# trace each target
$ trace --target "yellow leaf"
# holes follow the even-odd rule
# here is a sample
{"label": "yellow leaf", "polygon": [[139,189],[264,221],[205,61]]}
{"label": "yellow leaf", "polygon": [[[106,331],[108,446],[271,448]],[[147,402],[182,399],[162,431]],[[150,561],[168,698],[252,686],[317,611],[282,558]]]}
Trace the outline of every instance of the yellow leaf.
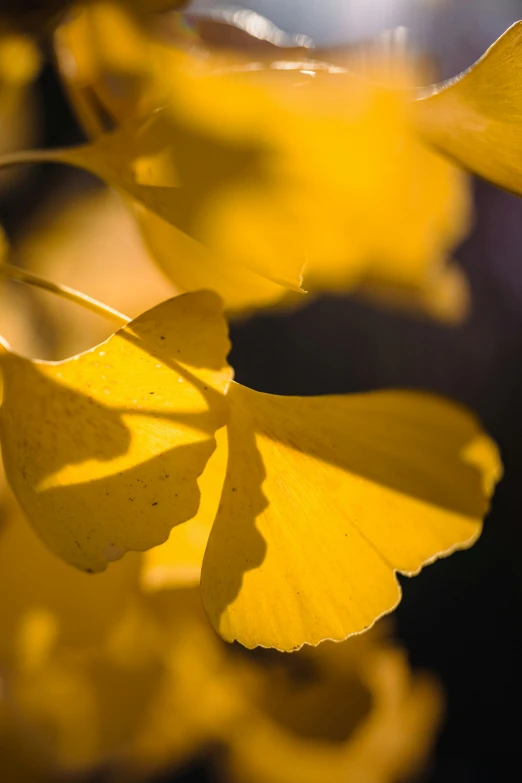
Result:
{"label": "yellow leaf", "polygon": [[40,69],[41,61],[40,54],[36,45],[28,36],[15,33],[6,33],[3,29],[0,35],[0,76],[2,83],[2,89],[6,86],[22,86],[28,84],[36,78]]}
{"label": "yellow leaf", "polygon": [[51,644],[53,635],[57,635],[57,642],[65,647],[80,649],[98,648],[126,606],[130,596],[137,592],[140,557],[135,554],[129,555],[102,574],[92,576],[82,573],[62,562],[44,546],[23,517],[13,498],[6,498],[2,491],[2,519],[5,523],[0,532],[0,659],[2,667],[35,663],[45,657],[45,648]]}
{"label": "yellow leaf", "polygon": [[386,392],[340,397],[294,398],[265,395],[232,383],[228,395],[231,406],[228,471],[219,510],[211,532],[202,569],[202,598],[212,624],[227,641],[236,639],[249,648],[259,645],[291,650],[329,638],[339,640],[370,627],[379,616],[392,610],[401,598],[395,571],[411,575],[436,558],[469,545],[478,538],[492,488],[501,471],[497,450],[472,417],[457,406],[427,395],[404,392]]}
{"label": "yellow leaf", "polygon": [[[84,168],[114,187],[128,194],[148,209],[215,253],[239,266],[243,266],[289,288],[300,289],[306,257],[306,250],[293,221],[288,226],[282,221],[269,223],[271,231],[266,238],[260,230],[265,213],[253,226],[257,233],[256,242],[244,243],[243,215],[236,217],[228,211],[229,199],[233,202],[236,193],[246,194],[253,188],[253,193],[270,191],[271,183],[266,171],[272,152],[268,142],[257,134],[246,134],[242,137],[229,139],[206,128],[199,128],[190,117],[183,116],[173,106],[158,110],[145,120],[135,120],[110,133],[101,135],[90,145],[43,153],[42,158]],[[227,210],[227,222],[223,227],[221,203]],[[251,101],[255,100],[257,92],[248,90],[246,97]],[[254,216],[250,213],[249,231]]]}
{"label": "yellow leaf", "polygon": [[199,503],[197,480],[214,448],[214,432],[226,422],[227,407],[223,397],[231,375],[225,359],[229,346],[219,298],[209,291],[170,299],[145,313],[95,348],[61,363],[35,362],[5,351],[1,358],[5,397],[0,412],[0,433],[6,476],[26,515],[44,541],[66,561],[84,570],[99,571],[129,550],[143,550],[165,541],[172,527],[195,516]]}
{"label": "yellow leaf", "polygon": [[144,238],[153,258],[169,277],[182,291],[192,291],[207,287],[217,292],[223,300],[225,308],[229,313],[245,312],[260,306],[267,306],[280,300],[287,294],[287,289],[240,265],[224,258],[219,258],[200,243],[195,241],[155,214],[140,205],[136,205],[135,212]]}
{"label": "yellow leaf", "polygon": [[[43,348],[40,336],[34,327],[32,310],[19,284],[7,279],[0,279],[0,334],[5,336],[8,340],[13,342],[23,350],[29,352]],[[0,264],[7,262],[9,258],[9,246],[3,230],[0,225]],[[0,390],[1,388],[1,375],[0,377]]]}
{"label": "yellow leaf", "polygon": [[[11,30],[2,15],[0,23],[0,155],[8,154],[35,144],[40,137],[40,125],[38,107],[32,87],[40,69],[41,59],[36,43],[26,36]],[[20,170],[2,171],[0,177],[0,192],[3,198],[24,173]]]}
{"label": "yellow leaf", "polygon": [[141,574],[141,586],[146,591],[153,591],[184,586],[199,585],[202,563],[212,524],[217,512],[227,468],[228,450],[226,428],[216,432],[216,449],[210,458],[204,471],[198,482],[201,495],[200,507],[196,516],[188,522],[178,526],[171,531],[168,541],[158,547],[153,548],[144,553]]}
{"label": "yellow leaf", "polygon": [[474,66],[457,77],[433,88],[416,105],[419,126],[424,137],[444,153],[449,155],[464,167],[499,186],[522,195],[522,141],[520,130],[522,123],[522,108],[520,66],[522,54],[522,22],[517,22],[492,46]]}
{"label": "yellow leaf", "polygon": [[448,324],[458,324],[468,315],[470,308],[470,293],[467,280],[461,269],[455,263],[446,263],[438,269],[434,267],[430,276],[416,286],[401,285],[396,281],[369,277],[357,291],[362,296],[378,303],[411,312],[418,312],[435,318]]}
{"label": "yellow leaf", "polygon": [[[22,267],[51,281],[79,289],[133,318],[178,293],[152,261],[141,242],[137,226],[119,196],[108,188],[71,201],[70,193],[63,193],[57,201],[49,200],[45,209],[16,246],[17,259]],[[51,359],[63,359],[87,349],[109,337],[113,332],[110,321],[71,302],[33,290],[32,296],[38,296],[38,310],[47,320],[57,337],[51,351],[22,351],[26,355],[36,355]],[[4,334],[14,349],[18,351],[19,343]],[[4,323],[0,318],[0,335]]]}
{"label": "yellow leaf", "polygon": [[[324,691],[328,676],[333,693],[322,693],[327,698],[325,722],[331,720],[328,710],[338,706],[339,720],[336,727],[338,733],[352,710],[361,712],[361,691],[365,686],[368,712],[359,716],[348,736],[322,738],[323,723],[315,733],[305,734],[277,715],[278,721],[269,713],[244,720],[232,740],[229,766],[232,781],[254,783],[293,783],[297,780],[307,783],[336,783],[341,780],[356,782],[389,783],[395,780],[408,780],[416,776],[425,761],[441,719],[442,697],[440,686],[427,675],[411,676],[405,654],[391,646],[376,645],[374,641],[359,651],[360,659],[346,669],[353,679],[345,679],[325,666],[330,661],[319,658],[318,686]],[[299,705],[299,695],[310,696],[312,689],[308,682],[296,684],[294,680],[286,696],[286,709],[290,714],[301,706],[300,720],[319,723],[318,714],[307,704]],[[338,655],[349,656],[347,645],[343,643]],[[269,683],[272,689],[281,688],[281,682]],[[321,645],[319,653],[327,646]]]}
{"label": "yellow leaf", "polygon": [[[115,661],[113,636],[122,636],[121,627],[136,602],[139,591],[140,554],[132,553],[101,574],[87,575],[60,561],[37,537],[24,519],[16,501],[2,493],[1,517],[5,524],[0,533],[0,666],[9,685],[0,698],[0,763],[3,774],[6,761],[6,730],[20,719],[25,732],[21,751],[30,756],[36,751],[35,740],[42,743],[49,756],[41,768],[49,773],[48,780],[57,780],[64,772],[64,766],[101,765],[132,742],[132,733],[155,695],[154,681],[159,675],[157,664],[141,660],[134,663],[149,633],[148,625],[142,620],[138,633],[128,640],[127,655]],[[6,703],[10,710],[5,727],[2,723],[2,708]]]}

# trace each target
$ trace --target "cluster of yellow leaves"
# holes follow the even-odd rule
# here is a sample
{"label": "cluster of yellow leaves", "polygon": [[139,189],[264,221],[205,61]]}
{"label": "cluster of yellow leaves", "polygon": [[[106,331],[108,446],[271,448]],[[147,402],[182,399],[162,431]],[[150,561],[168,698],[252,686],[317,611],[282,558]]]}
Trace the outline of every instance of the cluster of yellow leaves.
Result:
{"label": "cluster of yellow leaves", "polygon": [[[87,147],[45,153],[46,158],[87,168],[122,193],[154,257],[183,296],[145,267],[148,256],[132,235],[133,254],[118,273],[115,258],[122,232],[121,214],[107,195],[77,205],[43,243],[41,232],[17,248],[22,265],[74,285],[87,265],[93,293],[134,317],[112,335],[79,318],[60,334],[60,361],[29,360],[1,341],[0,354],[3,388],[0,433],[6,476],[20,506],[4,490],[0,526],[0,751],[4,772],[19,781],[54,781],[59,771],[108,763],[135,777],[189,756],[208,743],[221,742],[226,773],[243,783],[341,780],[391,782],[412,775],[430,745],[440,712],[440,694],[431,680],[411,677],[402,653],[374,631],[356,639],[302,650],[285,661],[270,651],[260,658],[223,644],[206,621],[226,640],[289,651],[362,632],[401,598],[395,572],[413,575],[425,564],[475,541],[501,468],[497,448],[468,411],[428,394],[394,391],[346,396],[292,398],[263,394],[233,382],[223,301],[227,312],[286,301],[292,289],[363,289],[381,297],[407,296],[432,314],[453,320],[465,310],[465,282],[446,257],[468,226],[468,201],[460,172],[423,145],[422,137],[498,184],[519,190],[516,131],[518,105],[510,69],[519,48],[520,28],[515,26],[471,72],[415,102],[410,72],[368,78],[317,62],[254,62],[170,47],[154,40],[143,4],[90,1],[65,20],[56,33],[56,57],[73,103],[92,140]],[[68,232],[82,246],[73,250],[63,239]],[[129,295],[120,280],[137,277]]]}
{"label": "cluster of yellow leaves", "polygon": [[[495,447],[466,412],[428,395],[400,392],[304,399],[264,395],[232,382],[226,363],[228,343],[218,298],[208,291],[175,297],[146,312],[96,348],[62,362],[38,362],[22,358],[5,347],[1,363],[5,395],[0,413],[0,433],[7,477],[28,518],[51,548],[72,565],[96,572],[129,550],[145,550],[165,540],[172,528],[197,516],[199,501],[198,481],[212,452],[216,433],[226,424],[217,448],[229,448],[225,480],[210,462],[209,491],[197,522],[211,531],[202,572],[203,599],[211,621],[226,639],[289,650],[327,638],[340,639],[365,628],[396,605],[400,592],[393,571],[413,573],[435,556],[469,544],[478,536],[489,496],[501,471]],[[176,565],[177,548],[172,546],[172,562]]]}
{"label": "cluster of yellow leaves", "polygon": [[[200,291],[165,301],[146,311],[98,346],[60,362],[33,361],[17,355],[4,343],[1,360],[4,389],[0,433],[7,477],[26,515],[45,542],[66,561],[86,571],[100,571],[130,550],[144,551],[164,542],[173,528],[167,548],[147,556],[151,584],[171,583],[176,574],[200,574],[204,606],[213,625],[225,639],[288,650],[360,632],[397,604],[400,594],[394,572],[415,574],[425,563],[475,541],[501,466],[496,449],[468,412],[425,394],[399,392],[303,399],[265,395],[234,383],[226,358],[229,347],[220,300],[215,293]],[[118,127],[85,147],[48,153],[48,159],[73,163],[93,171],[141,204],[142,213],[182,233],[222,266],[264,279],[263,285],[298,288],[306,265],[312,279],[378,279],[381,284],[414,285],[422,262],[432,270],[462,227],[462,202],[448,184],[458,174],[421,145],[412,132],[413,101],[396,88],[312,63],[315,81],[296,87],[293,69],[235,70],[229,60],[209,61],[150,42],[120,4],[91,3],[58,33],[58,56],[67,62],[70,92],[95,127],[97,101]],[[131,74],[135,90],[118,90],[126,101],[112,105],[109,76]],[[103,24],[107,19],[125,32],[120,46],[111,47]],[[420,161],[425,172],[433,172],[425,203],[417,189]],[[411,223],[392,210],[394,206],[413,209]],[[397,185],[403,198],[390,200],[390,190]],[[206,283],[223,294],[216,276]]]}

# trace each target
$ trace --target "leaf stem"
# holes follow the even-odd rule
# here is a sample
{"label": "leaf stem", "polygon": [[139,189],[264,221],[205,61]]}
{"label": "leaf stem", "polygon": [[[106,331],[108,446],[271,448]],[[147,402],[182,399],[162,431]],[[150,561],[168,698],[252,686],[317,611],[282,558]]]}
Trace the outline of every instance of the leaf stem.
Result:
{"label": "leaf stem", "polygon": [[0,168],[6,168],[17,165],[45,163],[61,163],[63,154],[67,150],[59,149],[46,149],[26,150],[18,151],[6,154],[0,156]]}
{"label": "leaf stem", "polygon": [[18,267],[5,263],[0,263],[0,276],[37,287],[62,297],[86,308],[93,312],[114,322],[121,326],[128,324],[130,320],[127,316],[85,294],[63,285],[57,284],[40,277]]}

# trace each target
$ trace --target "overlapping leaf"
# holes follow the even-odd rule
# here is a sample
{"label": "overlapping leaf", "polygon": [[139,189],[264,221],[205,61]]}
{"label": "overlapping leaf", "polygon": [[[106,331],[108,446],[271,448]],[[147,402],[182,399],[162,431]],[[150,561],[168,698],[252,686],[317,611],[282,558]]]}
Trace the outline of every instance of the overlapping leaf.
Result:
{"label": "overlapping leaf", "polygon": [[172,527],[196,515],[200,501],[197,480],[214,448],[214,432],[226,423],[227,409],[223,396],[231,376],[225,359],[229,347],[218,297],[208,291],[174,298],[148,311],[99,346],[74,358],[58,363],[33,362],[4,350],[1,360],[5,396],[0,413],[0,434],[7,477],[27,516],[46,543],[64,559],[82,569],[97,571],[130,550],[143,550],[165,541]]}
{"label": "overlapping leaf", "polygon": [[213,521],[217,512],[226,475],[228,455],[228,446],[226,428],[216,432],[216,449],[210,458],[199,481],[201,500],[197,515],[189,521],[172,529],[168,541],[144,553],[141,574],[141,584],[143,589],[147,591],[163,590],[188,585],[199,585],[203,559]]}
{"label": "overlapping leaf", "polygon": [[[265,214],[255,217],[249,201],[237,216],[230,210],[236,203],[238,193],[248,201],[251,188],[267,195],[273,186],[267,168],[273,151],[263,139],[252,133],[231,140],[193,125],[190,118],[176,116],[175,109],[158,109],[149,119],[132,122],[113,132],[99,137],[92,145],[47,154],[48,159],[82,167],[131,196],[154,213],[215,253],[290,288],[300,288],[306,257],[304,240],[300,242],[295,220],[287,226],[282,215],[275,224],[264,225]],[[256,238],[255,242],[245,243],[245,231]],[[257,93],[248,91],[248,100],[255,102]],[[300,227],[304,216],[295,214]],[[271,229],[268,236],[261,231],[263,227]]]}

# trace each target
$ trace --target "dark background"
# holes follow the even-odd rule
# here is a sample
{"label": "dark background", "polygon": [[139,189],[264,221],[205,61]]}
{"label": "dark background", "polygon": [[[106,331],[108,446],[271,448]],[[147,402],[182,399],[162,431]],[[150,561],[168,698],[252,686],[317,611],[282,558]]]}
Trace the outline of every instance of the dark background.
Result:
{"label": "dark background", "polygon": [[[418,318],[377,308],[352,298],[325,297],[292,314],[264,314],[232,326],[233,357],[237,380],[256,389],[283,394],[346,393],[393,387],[407,387],[434,391],[461,401],[476,411],[501,447],[506,474],[499,488],[483,535],[474,548],[428,567],[414,580],[403,579],[404,598],[396,614],[398,635],[408,648],[413,665],[433,669],[444,683],[448,701],[447,718],[427,779],[428,783],[478,783],[503,780],[504,776],[516,779],[520,729],[518,689],[520,685],[522,586],[520,562],[522,555],[522,201],[478,181],[474,185],[476,208],[475,230],[455,255],[472,281],[473,309],[470,319],[461,327],[446,327]],[[522,3],[453,1],[416,16],[417,37],[437,61],[442,75],[449,76],[470,65],[522,11]],[[45,198],[70,172],[48,167],[36,169],[0,206],[0,218],[11,235],[23,229]],[[51,67],[45,66],[39,82],[44,121],[44,142],[52,146],[73,143],[81,138]],[[187,781],[207,779],[204,760],[175,778]]]}

